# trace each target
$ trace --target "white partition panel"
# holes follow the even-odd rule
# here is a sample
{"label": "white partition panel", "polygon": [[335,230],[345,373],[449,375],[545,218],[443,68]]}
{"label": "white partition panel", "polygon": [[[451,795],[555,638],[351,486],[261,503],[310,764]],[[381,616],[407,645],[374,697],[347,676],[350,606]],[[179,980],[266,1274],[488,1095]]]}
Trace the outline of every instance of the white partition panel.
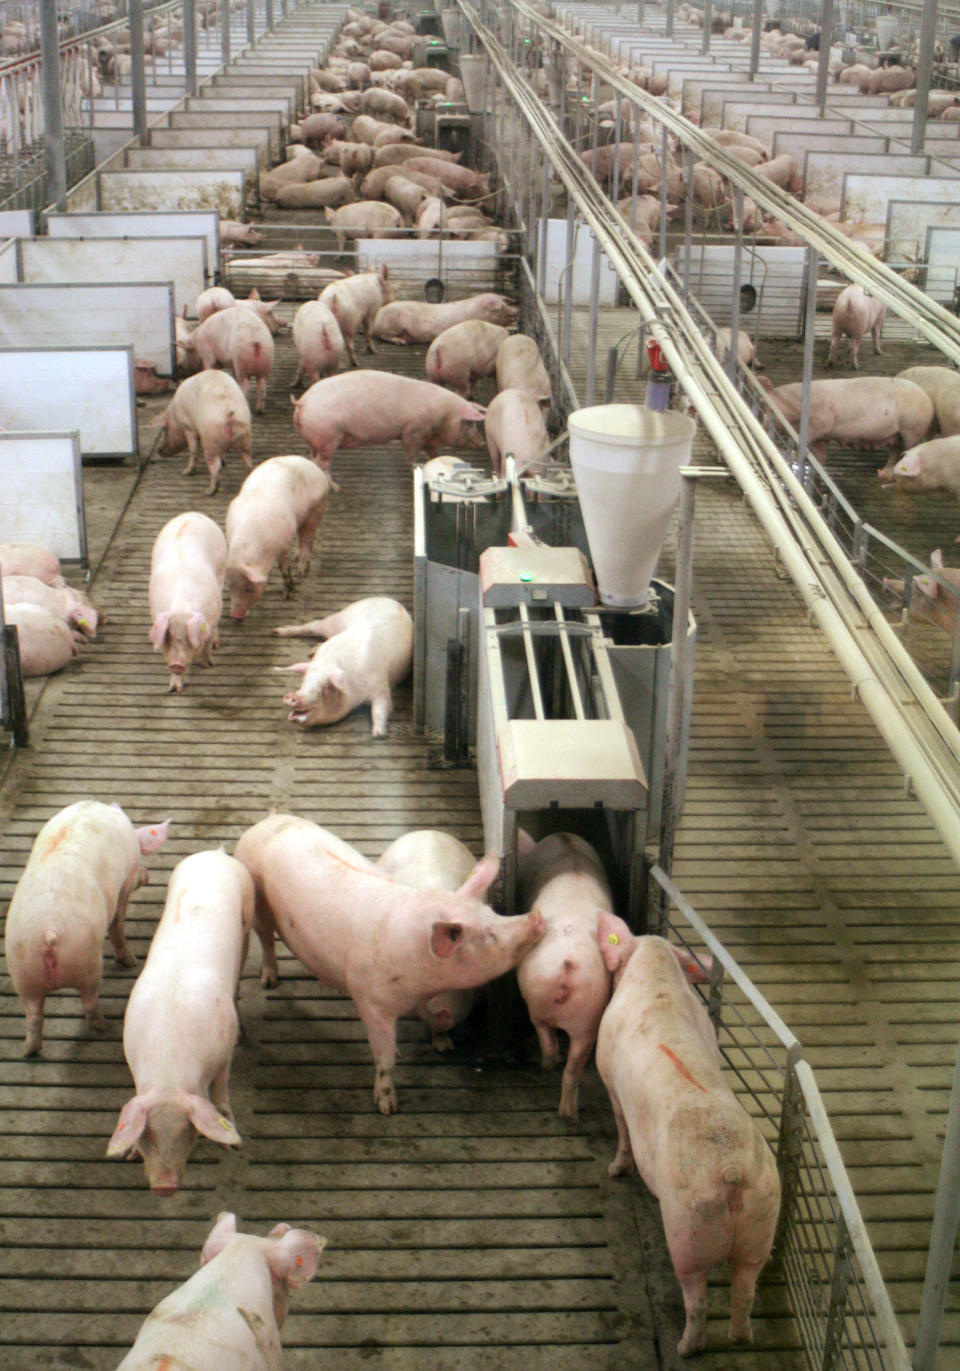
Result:
{"label": "white partition panel", "polygon": [[132,284],[12,285],[0,284],[0,346],[17,348],[42,347],[103,347],[132,344],[136,360],[152,363],[161,375],[171,376],[175,367],[173,288],[169,282]]}
{"label": "white partition panel", "polygon": [[[740,326],[754,338],[798,338],[802,335],[806,252],[804,248],[762,246],[742,255],[740,280],[741,286],[752,285],[756,298],[750,309],[741,298]],[[716,324],[722,326],[730,324],[732,311],[735,248],[731,245],[694,246],[689,256],[690,266],[689,288]],[[679,249],[673,259],[674,269],[683,278],[686,255]]]}
{"label": "white partition panel", "polygon": [[32,210],[14,210],[0,211],[0,238],[13,237],[31,237],[34,232],[34,218]]}
{"label": "white partition panel", "polygon": [[[564,297],[571,290],[573,304],[589,304],[591,297],[593,248],[594,236],[586,225],[579,224],[575,242],[572,268],[565,270],[569,261],[566,244],[567,225],[565,219],[548,219],[547,224],[547,251],[544,292],[544,300],[551,303],[558,301],[561,285],[561,272]],[[598,299],[600,304],[611,305],[615,302],[618,278],[608,258],[601,253],[600,277]]]}
{"label": "white partition panel", "polygon": [[150,147],[157,149],[183,148],[187,149],[208,148],[226,149],[231,148],[252,148],[256,149],[259,165],[266,171],[270,163],[270,145],[269,130],[265,128],[207,128],[191,129],[169,128],[156,128],[150,131]]}
{"label": "white partition panel", "polygon": [[79,438],[76,433],[31,432],[0,431],[0,542],[40,542],[63,560],[87,562]]}
{"label": "white partition panel", "polygon": [[71,348],[0,348],[0,410],[6,427],[27,431],[36,427],[78,432],[81,452],[83,456],[112,457],[136,455],[138,450],[133,349],[124,346],[99,349]]}
{"label": "white partition panel", "polygon": [[924,286],[926,293],[946,307],[955,309],[957,301],[958,269],[960,262],[960,227],[931,227],[926,232],[925,256],[927,264]]}
{"label": "white partition panel", "polygon": [[20,280],[26,283],[140,282],[146,280],[169,280],[174,286],[174,309],[179,313],[185,308],[191,311],[198,294],[213,282],[206,263],[206,242],[203,237],[173,238],[62,238],[18,240]]}
{"label": "white partition panel", "polygon": [[161,171],[191,169],[214,171],[239,169],[251,180],[257,175],[259,164],[257,149],[250,147],[238,148],[191,147],[181,146],[173,150],[153,146],[144,148],[129,148],[125,150],[124,166],[137,170],[157,170]]}
{"label": "white partition panel", "polygon": [[44,224],[48,237],[115,238],[165,237],[203,237],[206,245],[206,264],[208,273],[215,273],[219,259],[219,215],[214,211],[177,211],[166,213],[162,211],[126,212],[113,213],[105,212],[66,214],[51,211],[44,215]]}
{"label": "white partition panel", "polygon": [[0,282],[14,283],[19,280],[18,256],[16,239],[10,239],[0,245]]}
{"label": "white partition panel", "polygon": [[849,172],[843,179],[841,197],[841,217],[875,223],[886,223],[888,204],[894,200],[901,201],[938,199],[945,204],[960,204],[960,178],[939,178],[932,175],[924,177],[899,177],[892,174],[874,175]]}
{"label": "white partition panel", "polygon": [[866,175],[872,172],[878,175],[921,177],[927,172],[928,159],[922,155],[895,156],[888,154],[875,155],[860,153],[853,155],[844,147],[834,152],[809,152],[804,159],[804,195],[815,195],[821,197],[840,198],[843,178],[853,165],[859,173]]}
{"label": "white partition panel", "polygon": [[463,240],[441,243],[437,240],[415,239],[404,240],[378,239],[359,239],[356,244],[359,270],[375,269],[386,262],[392,274],[395,267],[413,274],[421,283],[430,277],[442,276],[444,269],[459,271],[488,271],[492,280],[497,267],[498,254],[495,242],[484,240],[477,241]]}
{"label": "white partition panel", "polygon": [[244,174],[241,170],[208,172],[198,170],[136,171],[129,168],[100,173],[98,180],[99,208],[103,210],[192,210],[216,210],[222,217],[237,219],[242,218]]}

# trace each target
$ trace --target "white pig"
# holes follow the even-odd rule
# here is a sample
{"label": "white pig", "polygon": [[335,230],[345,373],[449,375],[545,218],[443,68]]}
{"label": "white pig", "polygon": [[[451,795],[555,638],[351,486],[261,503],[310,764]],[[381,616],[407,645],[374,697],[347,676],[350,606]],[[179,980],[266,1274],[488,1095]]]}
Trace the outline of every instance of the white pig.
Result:
{"label": "white pig", "polygon": [[283,702],[290,710],[289,719],[307,728],[339,721],[362,703],[370,703],[373,737],[385,736],[392,705],[391,688],[408,675],[412,667],[413,625],[410,614],[399,602],[388,597],[366,597],[327,617],[299,625],[287,625],[274,630],[278,636],[315,636],[327,639],[315,651],[309,661],[296,663],[280,670],[302,674],[301,687],[285,696]]}
{"label": "white pig", "polygon": [[227,545],[223,533],[211,519],[199,512],[188,512],[171,519],[158,534],[153,546],[149,590],[149,606],[153,621],[148,637],[155,651],[161,651],[171,674],[169,691],[182,693],[188,667],[197,659],[202,667],[212,665],[211,649],[218,644],[218,626],[222,603],[222,591],[227,559]]}
{"label": "white pig", "polygon": [[551,381],[534,338],[521,334],[506,336],[497,350],[495,371],[498,390],[519,389],[534,395],[539,402],[549,408],[552,397]]}
{"label": "white pig", "polygon": [[327,305],[321,299],[306,302],[299,307],[293,321],[293,339],[300,362],[292,383],[295,387],[304,377],[309,385],[339,370],[344,348],[344,339],[337,320]]}
{"label": "white pig", "polygon": [[13,604],[5,611],[6,624],[17,628],[20,671],[23,679],[45,676],[60,670],[69,664],[86,639],[80,631],[71,629],[62,618],[37,604],[20,602]]}
{"label": "white pig", "polygon": [[326,473],[302,456],[284,455],[268,459],[251,472],[227,510],[226,527],[228,551],[225,581],[230,597],[230,616],[242,620],[262,595],[272,568],[279,563],[287,595],[293,594],[296,574],[304,575],[308,569],[314,538],[324,513],[332,483]]}
{"label": "white pig", "polygon": [[853,368],[859,369],[859,347],[867,332],[871,333],[876,354],[882,354],[880,340],[886,312],[885,304],[871,295],[860,285],[852,284],[839,293],[833,308],[831,340],[826,365],[833,366],[839,350],[841,338],[845,336],[850,339]]}
{"label": "white pig", "polygon": [[[476,865],[476,859],[466,846],[448,832],[426,829],[405,833],[388,846],[376,862],[377,869],[404,885],[423,890],[443,890],[454,892],[462,886]],[[476,992],[473,988],[438,992],[417,1004],[416,1014],[430,1027],[434,1049],[443,1052],[454,1047],[449,1031],[467,1018],[475,1002]]]}
{"label": "white pig", "polygon": [[53,552],[41,544],[26,542],[0,542],[0,574],[7,575],[21,574],[33,576],[52,586],[63,586],[65,582],[60,572],[59,560]]}
{"label": "white pig", "polygon": [[610,979],[596,940],[598,915],[612,908],[612,897],[601,861],[589,843],[572,833],[557,832],[543,839],[522,857],[519,870],[522,906],[539,910],[546,922],[546,934],[518,965],[517,972],[519,986],[538,1037],[544,1071],[559,1065],[558,1029],[569,1036],[569,1047],[561,1083],[560,1115],[574,1123],[578,1117],[578,1085],[594,1045],[600,1020],[610,996]]}
{"label": "white pig", "polygon": [[[608,1174],[616,1175],[636,1167],[649,1190],[658,1198],[672,1262],[683,1293],[687,1324],[676,1350],[682,1357],[703,1349],[706,1337],[708,1271],[721,1260],[728,1261],[731,1287],[730,1338],[752,1340],[750,1317],[757,1278],[771,1251],[779,1212],[780,1186],[775,1161],[760,1131],[724,1081],[715,1033],[705,1008],[685,978],[682,955],[663,938],[632,935],[624,922],[606,913],[598,921],[598,943],[614,982],[614,992],[601,1022],[597,1044],[597,1067],[610,1095],[618,1131],[618,1148]],[[686,975],[706,980],[689,964]]]}
{"label": "white pig", "polygon": [[538,466],[546,456],[550,445],[542,408],[534,395],[520,389],[504,389],[494,396],[487,408],[484,424],[487,446],[494,470],[499,475],[503,474],[505,456],[511,455],[515,459],[517,475]]}
{"label": "white pig", "polygon": [[936,414],[936,422],[940,435],[944,437],[960,434],[960,372],[951,367],[941,366],[919,366],[909,368],[897,374],[897,379],[907,380],[919,386],[933,403]]}
{"label": "white pig", "polygon": [[12,898],[5,923],[5,953],[8,971],[26,1012],[25,1056],[37,1055],[41,1050],[45,996],[62,988],[78,989],[89,1026],[102,1030],[107,1027],[97,1004],[102,968],[102,939],[109,935],[118,963],[130,967],[137,961],[124,942],[124,921],[131,892],[150,879],[140,859],[159,850],[168,835],[169,823],[135,829],[120,807],[85,799],[55,814],[40,830]]}
{"label": "white pig", "polygon": [[144,1323],[131,1350],[116,1371],[177,1371],[193,1367],[211,1371],[281,1371],[280,1331],[288,1309],[291,1292],[312,1279],[326,1240],[307,1230],[280,1223],[264,1238],[237,1233],[235,1215],[221,1212],[203,1247],[200,1270],[153,1308]]}
{"label": "white pig", "polygon": [[35,576],[3,574],[2,579],[3,602],[6,608],[19,603],[35,604],[62,619],[70,628],[78,630],[90,639],[96,636],[99,615],[84,593],[69,586],[52,586]]}
{"label": "white pig", "polygon": [[198,451],[202,451],[211,478],[206,494],[215,494],[226,451],[233,447],[248,471],[252,465],[251,414],[245,395],[234,378],[222,371],[204,370],[181,381],[167,408],[153,426],[163,428],[162,450],[172,456],[187,448],[190,455],[183,474],[189,475],[194,471]]}
{"label": "white pig", "polygon": [[393,1114],[397,1107],[393,1076],[396,1053],[396,1019],[414,1011],[420,1002],[441,991],[476,987],[509,970],[544,932],[544,919],[537,913],[500,917],[479,900],[500,871],[497,857],[485,858],[456,893],[414,890],[382,875],[355,849],[313,823],[292,815],[275,814],[244,832],[235,852],[252,873],[256,891],[255,927],[263,948],[260,982],[268,987],[277,984],[276,933],[320,981],[350,995],[366,1028],[375,1064],[374,1103],[382,1114]]}
{"label": "white pig", "polygon": [[369,352],[375,352],[370,333],[372,323],[380,308],[395,299],[396,289],[389,279],[389,267],[385,262],[378,271],[363,272],[325,286],[318,297],[320,301],[329,307],[341,330],[351,364],[356,367],[357,361],[353,346],[353,340],[357,329],[362,327]]}
{"label": "white pig", "polygon": [[470,398],[476,380],[494,372],[499,347],[509,336],[507,328],[481,320],[473,319],[463,321],[446,329],[431,342],[426,354],[425,369],[427,379],[434,384],[446,386],[465,398]]}
{"label": "white pig", "polygon": [[228,1086],[229,1066],[239,1027],[235,1001],[253,917],[254,892],[249,873],[244,866],[221,850],[194,853],[179,863],[171,874],[164,911],[153,937],[145,964],[130,994],[124,1020],[123,1047],[137,1093],[123,1107],[107,1149],[107,1157],[142,1156],[152,1192],[165,1196],[175,1193],[199,1133],[224,1147],[241,1145],[230,1107]]}
{"label": "white pig", "polygon": [[194,354],[199,357],[204,371],[219,365],[231,365],[239,388],[245,393],[251,381],[256,381],[256,413],[262,412],[265,402],[266,387],[274,357],[274,345],[270,329],[252,309],[240,307],[239,303],[213,313],[203,322],[184,343],[178,341],[177,347],[188,359]]}
{"label": "white pig", "polygon": [[960,500],[960,434],[947,437],[933,439],[908,449],[893,467],[880,469],[877,474],[883,482],[895,481],[898,487],[910,492],[940,488],[946,489]]}

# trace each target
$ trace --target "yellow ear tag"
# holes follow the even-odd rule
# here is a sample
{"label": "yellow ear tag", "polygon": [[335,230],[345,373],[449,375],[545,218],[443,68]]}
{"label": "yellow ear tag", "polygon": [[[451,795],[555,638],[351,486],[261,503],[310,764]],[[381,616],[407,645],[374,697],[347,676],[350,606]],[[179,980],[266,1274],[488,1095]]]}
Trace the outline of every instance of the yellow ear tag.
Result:
{"label": "yellow ear tag", "polygon": [[614,934],[610,934],[608,937],[608,943],[612,945],[619,945],[619,939],[618,935]]}
{"label": "yellow ear tag", "polygon": [[229,1130],[231,1126],[228,1120],[222,1117],[219,1120],[221,1127],[225,1129],[225,1130]]}
{"label": "yellow ear tag", "polygon": [[82,618],[77,621],[80,628],[84,630],[89,630],[90,626],[88,620]]}
{"label": "yellow ear tag", "polygon": [[207,629],[207,625],[205,621],[202,621],[201,628],[202,632],[206,633]]}

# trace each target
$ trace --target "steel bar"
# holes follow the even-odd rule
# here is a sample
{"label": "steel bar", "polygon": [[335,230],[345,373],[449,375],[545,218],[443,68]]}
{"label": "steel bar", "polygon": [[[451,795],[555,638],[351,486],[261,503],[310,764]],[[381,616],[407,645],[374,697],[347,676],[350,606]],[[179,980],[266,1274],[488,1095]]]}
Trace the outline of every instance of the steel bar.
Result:
{"label": "steel bar", "polygon": [[[66,209],[66,166],[60,79],[60,59],[57,30],[57,14],[56,5],[41,5],[41,53],[42,97],[46,168],[48,180],[47,199],[62,211]],[[11,111],[11,129],[17,125],[17,107],[14,102]]]}
{"label": "steel bar", "polygon": [[573,707],[577,719],[583,721],[586,717],[583,702],[576,674],[571,647],[566,629],[566,622],[561,602],[554,602],[554,612],[561,629],[559,637],[568,679]]}
{"label": "steel bar", "polygon": [[197,41],[196,18],[196,0],[183,0],[183,24],[184,36],[183,43],[185,74],[185,93],[190,96],[195,96],[197,92]]}
{"label": "steel bar", "polygon": [[587,366],[585,396],[585,402],[588,407],[593,404],[595,396],[596,362],[596,351],[595,342],[598,326],[600,268],[601,264],[601,247],[599,239],[594,234],[591,267],[591,277],[587,347]]}
{"label": "steel bar", "polygon": [[523,631],[523,641],[529,675],[532,702],[536,719],[543,722],[546,718],[543,702],[542,692],[538,672],[528,609],[525,603],[521,602],[519,606],[519,616]]}
{"label": "steel bar", "polygon": [[736,235],[734,249],[730,333],[730,346],[727,369],[731,382],[735,384],[738,375],[740,293],[741,283],[743,238],[742,234],[743,214],[743,191],[737,188],[734,198]]}
{"label": "steel bar", "polygon": [[763,20],[763,0],[753,0],[751,23],[751,35],[749,69],[749,77],[751,81],[755,80],[759,67],[760,42]]}
{"label": "steel bar", "polygon": [[817,68],[816,92],[815,101],[822,115],[826,103],[830,53],[833,28],[833,0],[822,0],[820,23],[819,54]]}
{"label": "steel bar", "polygon": [[916,88],[911,138],[911,152],[915,154],[922,151],[925,138],[928,96],[930,91],[936,32],[938,0],[927,0],[922,11],[917,65]]}
{"label": "steel bar", "polygon": [[133,131],[136,136],[145,142],[147,131],[145,55],[144,50],[143,21],[143,0],[130,0],[129,15],[131,72],[131,94],[133,118]]}
{"label": "steel bar", "polygon": [[712,21],[712,0],[703,0],[702,19],[701,50],[701,55],[708,55],[710,50],[711,29]]}
{"label": "steel bar", "polygon": [[230,0],[220,0],[221,57],[221,61],[224,66],[229,64],[231,57],[231,21]]}
{"label": "steel bar", "polygon": [[681,486],[676,559],[676,581],[673,610],[671,661],[662,789],[661,828],[657,863],[668,875],[672,873],[674,843],[680,816],[680,797],[676,772],[685,702],[692,685],[692,663],[688,627],[692,590],[696,485],[696,473],[681,468]]}
{"label": "steel bar", "polygon": [[256,36],[256,0],[247,0],[246,7],[246,16],[247,38],[248,44],[254,44]]}
{"label": "steel bar", "polygon": [[801,401],[801,410],[798,434],[798,455],[801,471],[801,483],[805,483],[806,469],[806,458],[809,430],[810,389],[812,384],[814,357],[817,283],[818,275],[818,261],[816,249],[811,245],[807,251],[806,289]]}

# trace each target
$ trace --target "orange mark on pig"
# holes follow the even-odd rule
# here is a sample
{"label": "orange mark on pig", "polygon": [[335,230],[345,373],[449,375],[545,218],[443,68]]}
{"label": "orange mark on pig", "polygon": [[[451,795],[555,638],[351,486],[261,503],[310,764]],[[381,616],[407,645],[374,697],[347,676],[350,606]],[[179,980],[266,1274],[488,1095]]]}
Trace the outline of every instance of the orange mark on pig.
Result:
{"label": "orange mark on pig", "polygon": [[45,860],[54,854],[60,845],[64,842],[68,835],[68,829],[64,827],[48,840],[46,847],[42,855],[41,860]]}
{"label": "orange mark on pig", "polygon": [[691,1083],[704,1093],[707,1093],[705,1089],[692,1075],[678,1056],[668,1047],[661,1042],[658,1047],[674,1064],[680,1073]]}

